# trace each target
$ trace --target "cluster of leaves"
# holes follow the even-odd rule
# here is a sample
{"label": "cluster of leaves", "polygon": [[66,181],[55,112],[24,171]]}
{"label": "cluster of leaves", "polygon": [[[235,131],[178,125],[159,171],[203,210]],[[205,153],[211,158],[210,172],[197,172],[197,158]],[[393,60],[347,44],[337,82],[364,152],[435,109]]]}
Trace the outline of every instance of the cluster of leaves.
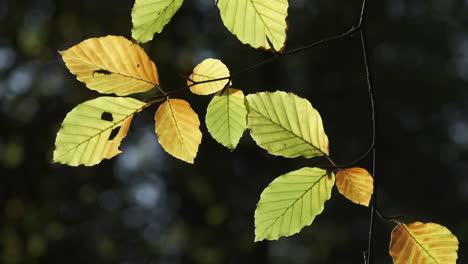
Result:
{"label": "cluster of leaves", "polygon": [[[287,25],[286,20],[288,5],[288,0],[216,0],[216,4],[220,11],[221,17],[228,30],[238,37],[241,42],[248,44],[255,48],[261,48],[279,51],[283,50],[285,45]],[[173,16],[183,4],[183,0],[136,0],[132,12],[132,21],[133,23],[132,36],[137,42],[143,43],[152,40],[155,33],[160,33]]]}
{"label": "cluster of leaves", "polygon": [[[155,113],[155,132],[162,147],[174,157],[193,164],[202,140],[199,118],[187,101],[173,98],[159,87],[159,77],[155,64],[140,46],[119,35],[88,39],[60,53],[69,71],[89,88],[104,94],[115,93],[117,97],[100,97],[80,104],[67,114],[57,135],[53,161],[75,166],[82,165],[90,166],[120,154],[119,146],[128,133],[133,117],[148,106],[162,102]],[[256,143],[270,154],[289,158],[303,157],[308,158],[324,156],[334,165],[329,153],[329,144],[320,115],[308,100],[286,92],[260,92],[244,96],[243,91],[232,87],[229,69],[219,60],[209,58],[197,65],[187,80],[187,86],[193,94],[204,95],[215,94],[208,106],[205,122],[209,132],[214,139],[231,150],[235,149],[246,128]],[[305,167],[280,176],[271,182],[262,193],[255,212],[255,241],[272,240],[295,234],[308,225],[324,210],[325,202],[331,198],[332,189],[335,184],[339,192],[354,203],[369,206],[373,193],[373,176],[364,168],[335,168],[328,170],[315,167]],[[279,52],[283,50],[286,37],[287,0],[218,0],[217,4],[226,27],[242,41],[258,48],[269,48]],[[457,258],[458,240],[447,228],[433,223],[424,224],[419,222],[408,224],[398,222],[391,236],[390,253],[395,263],[455,263]],[[132,13],[134,27],[131,35],[139,42],[151,40],[155,32],[160,32],[182,4],[182,0],[136,0]],[[143,92],[157,88],[161,94],[158,100],[146,102],[125,96],[135,93]]]}

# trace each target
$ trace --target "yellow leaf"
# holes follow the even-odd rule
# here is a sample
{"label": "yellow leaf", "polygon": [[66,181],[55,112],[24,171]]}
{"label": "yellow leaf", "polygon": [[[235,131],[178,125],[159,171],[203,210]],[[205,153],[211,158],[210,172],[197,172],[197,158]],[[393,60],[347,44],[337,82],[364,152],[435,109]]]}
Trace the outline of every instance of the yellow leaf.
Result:
{"label": "yellow leaf", "polygon": [[[206,81],[230,76],[229,70],[220,60],[214,59],[206,59],[195,67],[192,74],[190,75],[190,79],[196,82]],[[210,82],[194,85],[189,88],[194,93],[200,95],[206,95],[211,94],[217,92],[225,87],[229,80],[222,80],[218,81]],[[192,85],[194,83],[188,80],[187,83],[188,85]]]}
{"label": "yellow leaf", "polygon": [[369,172],[362,168],[350,168],[339,171],[336,176],[336,184],[338,191],[348,199],[357,204],[368,206],[373,192],[373,179]]}
{"label": "yellow leaf", "polygon": [[118,95],[125,95],[148,91],[154,87],[158,87],[159,83],[157,70],[155,65],[141,47],[121,36],[108,36],[97,38],[90,38],[60,53],[69,71],[76,76],[78,80],[83,82],[91,89],[106,94],[114,93]]}
{"label": "yellow leaf", "polygon": [[145,103],[132,98],[124,97],[99,97],[76,106],[73,110],[68,113],[63,122],[61,128],[57,134],[53,156],[53,161],[74,166],[82,165],[91,166],[97,164],[104,159],[109,159],[122,152],[117,148],[120,146],[122,139],[126,137],[128,131],[134,114],[140,111],[148,105]]}
{"label": "yellow leaf", "polygon": [[177,99],[171,99],[161,104],[155,115],[156,127],[155,131],[158,136],[158,140],[166,152],[177,158],[189,163],[193,163],[198,151],[198,148],[201,142],[202,136],[200,129],[199,130],[200,122],[198,116],[185,100]]}
{"label": "yellow leaf", "polygon": [[433,223],[427,223],[416,222],[409,224],[398,224],[392,232],[389,252],[393,259],[393,263],[398,264],[455,264],[458,257],[457,254],[459,243],[457,237],[452,234],[446,227]]}

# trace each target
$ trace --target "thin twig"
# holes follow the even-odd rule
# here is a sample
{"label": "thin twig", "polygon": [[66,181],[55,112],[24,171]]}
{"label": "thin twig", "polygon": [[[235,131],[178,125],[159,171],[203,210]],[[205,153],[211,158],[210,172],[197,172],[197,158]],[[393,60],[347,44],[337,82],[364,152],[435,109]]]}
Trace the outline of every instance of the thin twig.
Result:
{"label": "thin twig", "polygon": [[359,17],[358,27],[361,27],[362,26],[364,21],[366,20],[367,10],[367,0],[363,0],[361,8],[360,19]]}
{"label": "thin twig", "polygon": [[374,210],[378,217],[383,220],[386,221],[392,222],[398,224],[402,223],[401,222],[400,220],[405,217],[401,216],[388,216],[384,215],[378,207],[374,207]]}
{"label": "thin twig", "polygon": [[341,34],[327,38],[321,40],[302,47],[294,49],[283,54],[282,56],[286,56],[298,53],[308,49],[322,45],[335,40],[340,40],[348,37],[354,35],[358,30],[359,32],[359,27],[352,27],[352,28],[345,32]]}
{"label": "thin twig", "polygon": [[[366,74],[366,78],[371,107],[372,113],[371,142],[367,151],[357,159],[344,165],[338,165],[326,154],[328,161],[333,165],[321,167],[335,170],[348,167],[364,159],[372,152],[372,175],[374,178],[374,191],[370,207],[370,213],[368,241],[368,250],[363,252],[365,264],[371,264],[372,258],[372,244],[374,232],[374,228],[375,212],[382,219],[398,223],[397,217],[386,217],[378,211],[376,201],[377,192],[376,187],[377,185],[375,180],[376,172],[376,118],[375,95],[372,73],[369,60],[366,33],[367,0],[363,0],[362,3],[358,24],[345,32],[335,35],[289,51],[282,54],[278,53],[271,57],[256,63],[241,70],[229,76],[202,81],[196,81],[190,80],[192,83],[185,86],[145,100],[151,104],[159,102],[173,94],[187,89],[195,85],[219,81],[228,80],[228,84],[234,79],[246,73],[284,57],[300,53],[306,50],[326,44],[332,41],[340,40],[360,34],[361,44]],[[186,81],[189,77],[182,76]]]}
{"label": "thin twig", "polygon": [[340,40],[345,38],[354,36],[359,30],[359,27],[352,27],[352,28],[342,33],[316,41],[310,44],[292,50],[283,54],[276,54],[271,57],[256,63],[241,70],[229,76],[207,80],[201,81],[194,81],[190,84],[175,90],[170,91],[166,92],[164,96],[159,96],[147,99],[150,100],[156,98],[162,97],[183,91],[195,85],[225,80],[229,80],[230,81],[246,73],[256,69],[264,65],[275,61],[283,57],[284,57],[299,53],[306,50],[326,44],[332,41]]}
{"label": "thin twig", "polygon": [[368,46],[367,45],[366,33],[367,27],[366,29],[367,0],[363,0],[362,5],[360,19],[359,21],[361,45],[366,73],[366,77],[371,106],[372,114],[372,138],[371,142],[372,162],[372,175],[374,178],[374,191],[372,197],[372,201],[370,206],[369,227],[368,241],[367,258],[367,264],[371,264],[372,260],[372,251],[374,231],[375,214],[377,206],[377,193],[376,172],[376,109],[375,105],[376,101],[375,90],[373,82],[373,77],[370,65]]}

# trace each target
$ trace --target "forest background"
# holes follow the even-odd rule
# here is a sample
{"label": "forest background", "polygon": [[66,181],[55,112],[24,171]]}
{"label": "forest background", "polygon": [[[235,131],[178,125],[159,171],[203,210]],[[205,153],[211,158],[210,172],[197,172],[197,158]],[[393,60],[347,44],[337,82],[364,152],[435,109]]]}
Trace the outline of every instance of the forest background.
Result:
{"label": "forest background", "polygon": [[[335,198],[327,202],[323,213],[299,234],[277,241],[254,243],[253,213],[261,192],[275,177],[301,167],[314,165],[312,160],[274,157],[257,147],[246,133],[233,153],[214,142],[202,124],[203,140],[194,166],[177,160],[161,150],[154,132],[153,111],[145,111],[135,119],[130,132],[122,147],[124,153],[97,166],[74,168],[51,163],[55,136],[66,113],[79,103],[97,97],[97,93],[86,88],[69,73],[57,51],[66,49],[87,38],[119,34],[131,39],[131,1],[1,0],[0,6],[0,263],[6,263],[355,263],[363,263],[362,253],[367,247],[368,209],[348,202],[334,191]],[[464,245],[468,236],[468,220],[465,216],[468,200],[468,44],[468,2],[460,0],[444,1],[386,0],[369,2],[368,19],[368,37],[377,93],[378,135],[377,166],[379,209],[387,215],[403,215],[407,221],[432,221],[448,227],[460,240],[459,263],[468,262],[468,257]],[[348,38],[284,58],[237,78],[234,87],[249,93],[280,90],[293,92],[309,100],[321,114],[330,142],[330,153],[340,164],[353,160],[368,148],[370,137],[370,112],[359,38]],[[214,1],[187,0],[162,33],[143,46],[157,65],[162,85],[169,90],[183,87],[186,83],[177,74],[190,74],[194,66],[208,57],[220,59],[234,72],[272,55],[243,45],[223,25]],[[295,48],[347,30],[358,18],[361,1],[315,0],[290,0],[287,47]],[[388,246],[392,224],[378,222],[374,236],[376,263],[391,263]],[[209,99],[185,92],[177,97],[189,99],[193,108],[203,119]],[[359,165],[368,168],[370,159]]]}

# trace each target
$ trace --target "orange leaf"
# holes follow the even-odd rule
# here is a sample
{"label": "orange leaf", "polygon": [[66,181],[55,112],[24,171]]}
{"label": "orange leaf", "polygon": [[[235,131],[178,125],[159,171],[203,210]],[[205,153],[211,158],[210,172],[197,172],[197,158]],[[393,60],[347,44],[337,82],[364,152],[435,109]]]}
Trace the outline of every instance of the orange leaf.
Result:
{"label": "orange leaf", "polygon": [[350,168],[339,171],[336,176],[336,185],[340,193],[353,202],[360,205],[368,206],[373,192],[373,178],[366,169],[360,168]]}
{"label": "orange leaf", "polygon": [[165,150],[167,152],[173,156],[189,163],[193,163],[198,151],[198,148],[201,142],[202,136],[200,129],[199,130],[200,122],[198,116],[192,109],[187,101],[179,99],[169,99],[160,106],[155,114],[156,128],[155,132],[161,145]]}
{"label": "orange leaf", "polygon": [[393,259],[393,263],[398,264],[455,264],[458,257],[457,252],[459,243],[457,237],[452,234],[446,227],[433,223],[427,223],[416,222],[409,224],[398,224],[392,232],[389,252]]}

